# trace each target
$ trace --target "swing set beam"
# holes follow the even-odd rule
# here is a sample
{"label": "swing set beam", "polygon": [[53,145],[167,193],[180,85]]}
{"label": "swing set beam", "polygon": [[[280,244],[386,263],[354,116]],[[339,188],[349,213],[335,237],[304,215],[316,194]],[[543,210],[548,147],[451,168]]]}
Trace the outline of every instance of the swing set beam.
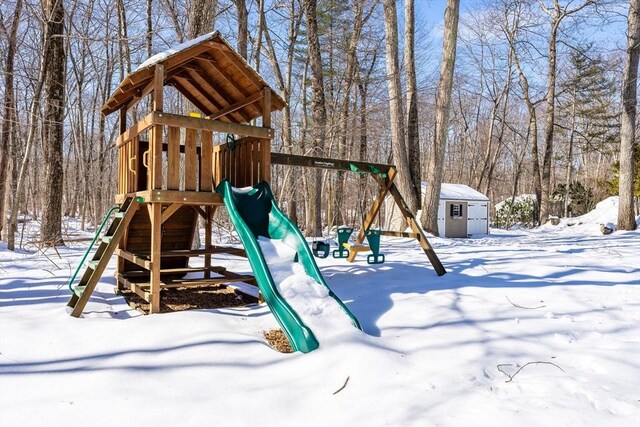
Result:
{"label": "swing set beam", "polygon": [[382,174],[388,174],[390,169],[396,167],[392,165],[338,159],[296,155],[271,152],[271,164],[317,168],[341,171],[346,171],[363,173]]}
{"label": "swing set beam", "polygon": [[[445,275],[446,271],[414,216],[411,212],[394,182],[397,172],[396,167],[392,165],[326,158],[276,153],[271,153],[271,164],[317,168],[360,173],[369,173],[380,186],[380,191],[373,203],[356,238],[355,244],[362,244],[365,238],[365,233],[370,228],[379,212],[386,195],[390,194],[411,229],[412,233],[389,231],[382,231],[381,235],[400,237],[415,238],[418,242],[428,258],[438,276]],[[358,252],[351,251],[346,261],[353,262]]]}

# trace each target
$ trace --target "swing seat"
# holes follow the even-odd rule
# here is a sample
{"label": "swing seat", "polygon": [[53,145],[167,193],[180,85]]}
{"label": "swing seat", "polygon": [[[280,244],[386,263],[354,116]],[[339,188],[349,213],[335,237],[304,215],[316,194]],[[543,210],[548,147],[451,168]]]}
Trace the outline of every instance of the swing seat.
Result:
{"label": "swing seat", "polygon": [[322,241],[316,241],[312,243],[312,251],[314,255],[315,256],[319,258],[327,258],[329,254],[330,250],[330,244],[326,242]]}
{"label": "swing seat", "polygon": [[381,230],[368,229],[365,234],[367,241],[369,244],[372,252],[373,253],[367,256],[367,264],[380,264],[385,262],[385,258],[384,254],[379,253],[380,246]]}
{"label": "swing seat", "polygon": [[385,255],[383,254],[377,254],[379,255],[373,254],[369,254],[367,257],[367,263],[370,264],[380,264],[385,262]]}
{"label": "swing seat", "polygon": [[350,237],[353,232],[353,228],[347,227],[339,227],[337,231],[338,243],[338,249],[334,250],[332,254],[334,258],[347,258],[349,255],[348,241]]}

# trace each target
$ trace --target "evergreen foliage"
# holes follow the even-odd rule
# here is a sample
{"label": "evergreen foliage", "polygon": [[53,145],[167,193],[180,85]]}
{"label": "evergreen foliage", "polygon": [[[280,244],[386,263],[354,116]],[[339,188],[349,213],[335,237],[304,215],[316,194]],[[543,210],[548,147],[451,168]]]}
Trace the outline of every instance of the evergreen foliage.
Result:
{"label": "evergreen foliage", "polygon": [[564,202],[567,194],[569,198],[568,211],[569,216],[577,216],[585,214],[595,208],[596,201],[592,189],[584,185],[578,181],[572,181],[568,188],[568,192],[565,184],[559,184],[554,191],[552,195],[554,200]]}
{"label": "evergreen foliage", "polygon": [[570,57],[571,66],[567,79],[563,82],[559,108],[561,118],[567,123],[567,132],[573,132],[574,142],[583,151],[600,151],[604,153],[611,153],[617,150],[617,141],[619,141],[619,113],[617,108],[615,95],[616,91],[615,81],[610,70],[614,67],[605,60],[601,54],[592,55],[592,43],[582,48],[571,52]]}
{"label": "evergreen foliage", "polygon": [[523,196],[513,199],[508,199],[503,202],[497,207],[493,226],[498,228],[509,229],[515,225],[522,226],[528,228],[532,228],[536,226],[536,222],[535,218],[536,214],[536,202],[534,197],[521,197]]}
{"label": "evergreen foliage", "polygon": [[[616,161],[612,166],[613,178],[609,181],[605,181],[604,184],[610,195],[618,195],[619,189],[619,180],[620,162]],[[640,198],[640,150],[636,149],[634,152],[634,168],[636,172],[634,176],[634,180],[633,193],[634,197]]]}

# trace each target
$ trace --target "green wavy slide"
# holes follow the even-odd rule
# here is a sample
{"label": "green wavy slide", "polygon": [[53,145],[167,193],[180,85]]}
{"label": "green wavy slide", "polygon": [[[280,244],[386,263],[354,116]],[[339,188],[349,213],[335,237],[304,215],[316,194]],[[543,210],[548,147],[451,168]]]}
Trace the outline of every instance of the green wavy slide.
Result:
{"label": "green wavy slide", "polygon": [[228,180],[223,180],[215,190],[222,195],[231,221],[237,232],[244,247],[259,288],[266,302],[289,340],[294,351],[300,351],[306,353],[318,348],[319,344],[312,332],[303,322],[287,301],[279,293],[267,263],[264,257],[257,239],[260,235],[270,239],[285,239],[290,244],[294,242],[297,254],[296,259],[304,268],[306,274],[327,288],[331,297],[335,299],[349,317],[356,328],[361,329],[359,322],[338,297],[329,288],[320,272],[307,243],[297,226],[278,208],[269,185],[264,181],[253,187],[239,191],[233,188]]}

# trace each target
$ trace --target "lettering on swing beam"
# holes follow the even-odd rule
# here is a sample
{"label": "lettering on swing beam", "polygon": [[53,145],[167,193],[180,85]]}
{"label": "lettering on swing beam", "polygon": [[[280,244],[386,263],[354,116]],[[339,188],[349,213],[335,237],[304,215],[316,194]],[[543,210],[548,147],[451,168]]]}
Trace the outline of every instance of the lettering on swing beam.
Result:
{"label": "lettering on swing beam", "polygon": [[314,161],[314,165],[318,166],[335,167],[335,163],[329,162],[318,161]]}

